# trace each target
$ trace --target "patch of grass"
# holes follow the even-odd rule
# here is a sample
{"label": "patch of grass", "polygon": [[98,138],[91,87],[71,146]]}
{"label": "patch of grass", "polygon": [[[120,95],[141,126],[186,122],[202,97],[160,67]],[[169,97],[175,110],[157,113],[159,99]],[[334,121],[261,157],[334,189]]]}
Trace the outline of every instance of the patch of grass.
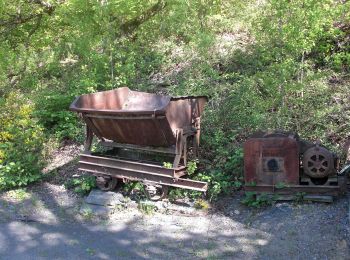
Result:
{"label": "patch of grass", "polygon": [[70,239],[72,240],[68,240],[67,243],[70,245],[74,246],[75,245],[79,245],[80,244],[79,241],[75,239]]}
{"label": "patch of grass", "polygon": [[123,210],[127,207],[126,206],[122,204],[118,204],[113,207],[113,212],[118,212]]}
{"label": "patch of grass", "polygon": [[197,199],[194,205],[195,208],[198,209],[208,210],[210,207],[209,203],[206,201],[202,199],[198,199],[198,201]]}
{"label": "patch of grass", "polygon": [[22,201],[31,197],[31,194],[24,188],[18,188],[20,189],[11,190],[7,192],[7,195],[10,197],[19,201]]}
{"label": "patch of grass", "polygon": [[137,190],[141,192],[144,192],[144,186],[142,182],[135,181],[131,181],[131,182],[124,183],[123,188],[123,190],[129,193],[134,190]]}
{"label": "patch of grass", "polygon": [[163,162],[163,167],[166,168],[171,169],[172,167],[172,163],[168,162]]}
{"label": "patch of grass", "polygon": [[81,212],[82,217],[86,220],[92,220],[92,219],[94,216],[92,211],[91,208],[87,207],[84,207]]}
{"label": "patch of grass", "polygon": [[94,176],[87,175],[79,178],[75,178],[67,180],[65,184],[65,187],[68,189],[74,189],[74,192],[79,193],[77,194],[85,195],[89,193],[92,189],[96,187],[96,180]]}
{"label": "patch of grass", "polygon": [[275,188],[280,189],[287,187],[288,186],[284,183],[282,182],[280,182],[276,184],[275,187]]}
{"label": "patch of grass", "polygon": [[253,182],[246,182],[245,185],[248,186],[255,187],[257,185],[256,182],[252,181]]}
{"label": "patch of grass", "polygon": [[251,211],[248,216],[244,219],[244,224],[246,228],[250,228],[251,225],[254,220],[256,213],[255,211]]}
{"label": "patch of grass", "polygon": [[39,207],[42,206],[42,205],[39,200],[36,196],[32,196],[30,200],[31,200],[31,204],[35,207]]}
{"label": "patch of grass", "polygon": [[116,253],[116,256],[119,257],[123,257],[124,258],[128,256],[130,254],[126,251],[122,251],[118,250]]}
{"label": "patch of grass", "polygon": [[141,201],[138,205],[138,209],[143,213],[147,215],[152,215],[157,209],[158,208],[154,205],[148,203],[142,202]]}
{"label": "patch of grass", "polygon": [[259,208],[271,205],[277,200],[277,196],[275,195],[268,194],[264,193],[258,194],[255,192],[246,192],[245,197],[240,201],[245,205],[251,207]]}
{"label": "patch of grass", "polygon": [[95,250],[91,248],[88,248],[87,247],[86,252],[91,256],[95,255],[96,251]]}
{"label": "patch of grass", "polygon": [[300,203],[304,202],[304,196],[307,194],[304,192],[297,192],[294,196],[294,200],[296,203]]}

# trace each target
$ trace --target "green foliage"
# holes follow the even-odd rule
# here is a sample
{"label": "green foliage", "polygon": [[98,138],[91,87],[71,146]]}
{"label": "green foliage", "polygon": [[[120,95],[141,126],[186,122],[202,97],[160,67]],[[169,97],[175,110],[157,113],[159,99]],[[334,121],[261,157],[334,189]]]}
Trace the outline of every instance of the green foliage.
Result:
{"label": "green foliage", "polygon": [[[83,132],[81,121],[67,109],[77,95],[111,89],[126,85],[134,89],[173,95],[207,95],[211,98],[202,121],[201,159],[200,163],[201,173],[196,177],[197,164],[190,162],[187,170],[191,178],[209,181],[208,194],[211,200],[242,186],[243,160],[242,142],[256,130],[280,129],[297,132],[304,138],[312,140],[318,139],[338,153],[350,134],[349,120],[350,114],[348,107],[350,51],[349,35],[350,31],[350,1],[284,0],[258,1],[201,0],[187,1],[142,0],[102,1],[69,0],[35,1],[4,0],[0,4],[0,97],[5,113],[0,116],[0,188],[26,184],[39,178],[43,134],[60,140],[67,138],[81,141]],[[196,197],[198,193],[186,191],[180,192],[172,190],[172,195]],[[18,121],[17,112],[28,106],[30,111]]]}
{"label": "green foliage", "polygon": [[68,96],[63,93],[51,93],[46,96],[40,96],[41,102],[37,101],[37,106],[35,114],[38,118],[43,126],[51,133],[55,135],[59,140],[65,138],[76,139],[83,133],[82,128],[81,122],[77,120],[77,116],[68,110],[70,104],[74,98],[72,95],[68,95]]}
{"label": "green foliage", "polygon": [[41,150],[43,146],[44,137],[42,131],[43,130],[32,117],[33,109],[33,105],[21,95],[17,93],[12,93],[4,99],[0,100],[1,104],[2,112],[0,115],[0,190],[20,186],[24,186],[39,179],[41,176],[40,170],[42,165]]}
{"label": "green foliage", "polygon": [[275,186],[277,189],[281,189],[286,187],[288,186],[284,183],[282,182],[277,183]]}
{"label": "green foliage", "polygon": [[23,201],[31,197],[31,194],[27,192],[26,188],[18,188],[20,189],[16,189],[8,191],[7,194],[8,196],[17,200],[18,201]]}
{"label": "green foliage", "polygon": [[208,210],[210,207],[209,203],[206,201],[202,199],[199,199],[195,201],[194,207],[197,209]]}
{"label": "green foliage", "polygon": [[219,171],[212,171],[208,173],[199,173],[196,177],[197,180],[205,181],[208,182],[209,186],[208,191],[208,196],[210,201],[215,199],[217,198],[219,194],[228,194],[234,190],[232,189],[236,186],[234,181],[233,180],[232,176],[229,175]]}
{"label": "green foliage", "polygon": [[94,216],[94,214],[92,210],[89,206],[86,206],[81,209],[81,213],[80,213],[85,220],[92,220]]}
{"label": "green foliage", "polygon": [[186,171],[189,176],[193,175],[197,169],[197,162],[195,161],[191,161],[187,163],[187,169]]}
{"label": "green foliage", "polygon": [[203,197],[203,193],[198,191],[194,191],[185,189],[175,188],[171,188],[168,194],[168,197],[170,201],[176,201],[177,199],[181,199],[185,198],[194,199],[196,200],[202,197]]}
{"label": "green foliage", "polygon": [[304,192],[297,192],[294,197],[294,199],[296,203],[300,203],[304,201],[304,196],[307,194]]}
{"label": "green foliage", "polygon": [[142,193],[146,192],[144,190],[144,184],[142,182],[134,181],[129,181],[131,182],[124,183],[123,188],[123,190],[129,193],[134,190],[137,190],[142,192]]}
{"label": "green foliage", "polygon": [[70,179],[65,183],[65,187],[68,189],[74,189],[74,192],[79,193],[77,194],[85,195],[89,193],[92,189],[96,187],[96,179],[94,176],[84,175],[83,177]]}
{"label": "green foliage", "polygon": [[[209,185],[207,195],[210,201],[217,199],[220,194],[229,194],[235,190],[241,188],[243,178],[240,172],[237,175],[237,172],[242,170],[243,163],[243,159],[242,148],[235,151],[232,156],[229,156],[228,161],[222,165],[218,164],[211,169],[207,166],[210,170],[207,172],[202,172],[195,174],[196,169],[197,171],[197,161],[192,161],[187,163],[187,172],[189,176],[196,180],[208,182]],[[188,197],[191,198],[198,198],[203,195],[199,192],[177,189],[172,189],[169,193],[169,197],[172,201],[178,198]],[[222,166],[223,171],[217,170]]]}
{"label": "green foliage", "polygon": [[264,193],[259,194],[259,195],[254,192],[246,192],[245,197],[240,202],[247,206],[257,208],[265,207],[273,204],[276,200],[277,199],[275,195],[268,194]]}
{"label": "green foliage", "polygon": [[152,215],[157,209],[157,207],[155,205],[147,203],[148,202],[142,202],[142,201],[138,203],[138,209],[143,213],[147,215]]}
{"label": "green foliage", "polygon": [[167,162],[163,162],[163,167],[166,168],[171,169],[173,165],[171,164],[173,163]]}

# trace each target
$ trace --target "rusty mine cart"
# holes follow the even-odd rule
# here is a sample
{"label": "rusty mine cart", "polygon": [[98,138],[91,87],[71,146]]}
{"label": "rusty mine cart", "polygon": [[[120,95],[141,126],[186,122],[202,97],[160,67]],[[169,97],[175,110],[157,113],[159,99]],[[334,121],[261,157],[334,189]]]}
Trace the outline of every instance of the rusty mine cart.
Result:
{"label": "rusty mine cart", "polygon": [[[200,119],[207,100],[206,96],[193,96],[175,97],[132,91],[126,87],[113,90],[78,96],[71,105],[70,109],[78,113],[86,123],[85,151],[81,154],[79,162],[79,169],[90,173],[96,176],[98,187],[103,190],[113,190],[119,180],[128,181],[140,181],[144,183],[146,192],[151,199],[157,200],[166,196],[169,186],[206,192],[208,183],[182,178],[186,173],[187,160],[189,150],[193,156],[197,156],[200,136]],[[92,153],[91,148],[94,135],[96,136],[106,151]]]}

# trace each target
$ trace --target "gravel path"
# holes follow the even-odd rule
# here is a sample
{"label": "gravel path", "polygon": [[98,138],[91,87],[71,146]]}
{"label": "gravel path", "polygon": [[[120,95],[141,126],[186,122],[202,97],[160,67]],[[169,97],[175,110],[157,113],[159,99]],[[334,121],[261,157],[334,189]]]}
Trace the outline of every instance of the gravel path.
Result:
{"label": "gravel path", "polygon": [[[201,259],[349,259],[349,221],[347,216],[348,208],[348,201],[344,198],[331,205],[324,205],[316,204],[292,206],[288,204],[279,204],[264,210],[254,211],[240,208],[240,212],[227,215],[218,213],[201,216],[192,216],[157,214],[148,217],[136,210],[127,210],[113,213],[113,219],[90,222],[83,219],[58,213],[52,209],[48,209],[50,213],[47,218],[12,220],[3,221],[0,225],[0,259],[38,259],[42,258],[65,259],[69,258],[80,259],[94,258],[101,259],[168,259],[172,258]],[[234,207],[235,199],[229,207]]]}
{"label": "gravel path", "polygon": [[[231,197],[221,199],[209,212],[201,211],[185,215],[180,212],[156,213],[147,216],[135,207],[113,209],[113,214],[106,218],[100,218],[85,214],[79,214],[83,199],[64,188],[59,177],[53,177],[50,181],[37,184],[27,189],[0,193],[0,259],[170,259],[346,259],[350,259],[349,247],[350,243],[349,203],[350,197],[346,196],[338,199],[333,204],[311,203],[299,204],[281,203],[259,210],[245,207],[240,202],[242,195],[238,193]],[[60,168],[57,172],[68,171],[72,174],[77,173],[73,161]],[[70,150],[73,158],[75,153]]]}

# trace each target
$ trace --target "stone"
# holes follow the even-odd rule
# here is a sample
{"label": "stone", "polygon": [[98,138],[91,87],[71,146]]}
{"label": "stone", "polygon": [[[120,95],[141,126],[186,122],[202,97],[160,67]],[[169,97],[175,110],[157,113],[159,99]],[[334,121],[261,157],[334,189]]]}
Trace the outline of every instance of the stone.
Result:
{"label": "stone", "polygon": [[137,209],[138,207],[138,205],[136,201],[130,200],[132,201],[128,202],[127,206],[128,208]]}
{"label": "stone", "polygon": [[107,192],[95,189],[90,192],[90,194],[85,198],[85,202],[89,204],[104,206],[115,206],[121,204],[123,204],[125,200],[124,196],[120,193],[117,193],[109,191]]}

